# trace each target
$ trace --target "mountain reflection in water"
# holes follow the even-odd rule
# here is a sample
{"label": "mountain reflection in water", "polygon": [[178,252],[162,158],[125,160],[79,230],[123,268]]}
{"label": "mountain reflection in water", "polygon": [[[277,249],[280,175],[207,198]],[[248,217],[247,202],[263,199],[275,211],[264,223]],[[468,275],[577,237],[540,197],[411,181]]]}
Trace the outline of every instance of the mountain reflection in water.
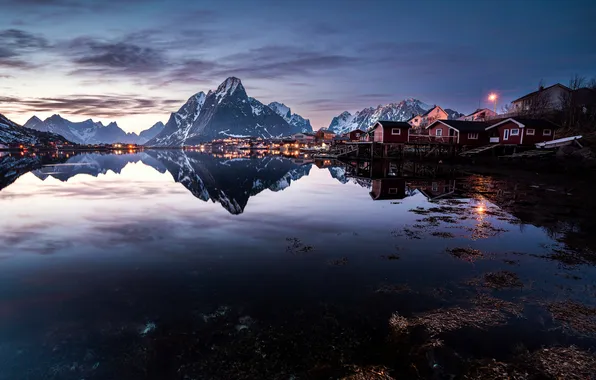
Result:
{"label": "mountain reflection in water", "polygon": [[340,162],[276,156],[231,158],[180,150],[149,150],[134,154],[98,154],[4,155],[0,157],[0,358],[0,379],[258,379],[399,378],[487,378],[496,372],[516,379],[517,370],[552,379],[534,368],[516,366],[536,360],[558,363],[542,347],[593,349],[596,283],[592,187],[580,181],[552,182],[535,175],[484,175],[465,172],[447,165],[384,161]]}

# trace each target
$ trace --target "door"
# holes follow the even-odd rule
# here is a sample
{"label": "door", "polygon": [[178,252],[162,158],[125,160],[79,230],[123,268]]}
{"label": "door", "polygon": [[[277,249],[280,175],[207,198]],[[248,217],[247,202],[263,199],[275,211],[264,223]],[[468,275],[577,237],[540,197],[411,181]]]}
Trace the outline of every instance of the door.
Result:
{"label": "door", "polygon": [[503,140],[508,140],[509,136],[509,129],[505,129],[504,131],[504,135]]}

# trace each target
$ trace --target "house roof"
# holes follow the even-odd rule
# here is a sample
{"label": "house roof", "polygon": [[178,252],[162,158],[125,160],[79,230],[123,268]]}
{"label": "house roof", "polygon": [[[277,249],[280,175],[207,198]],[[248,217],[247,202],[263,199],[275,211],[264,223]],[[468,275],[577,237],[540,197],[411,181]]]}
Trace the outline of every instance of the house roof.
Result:
{"label": "house roof", "polygon": [[478,121],[449,120],[437,120],[426,127],[427,130],[438,123],[445,125],[454,129],[460,132],[476,132],[483,131],[492,124],[488,122]]}
{"label": "house roof", "polygon": [[517,124],[521,128],[527,127],[528,128],[551,128],[555,129],[560,127],[558,125],[552,122],[545,119],[537,119],[519,118],[508,118],[495,123],[494,122],[486,128],[486,130],[494,128],[507,122],[513,122]]}
{"label": "house roof", "polygon": [[379,124],[386,128],[411,128],[411,125],[406,122],[400,121],[377,121],[371,130],[376,128]]}
{"label": "house roof", "polygon": [[514,103],[524,99],[532,97],[536,95],[541,92],[543,92],[557,86],[569,91],[571,91],[571,89],[559,83],[555,84],[538,90],[525,95],[519,98],[512,101],[512,103]]}
{"label": "house roof", "polygon": [[334,134],[335,136],[335,133],[327,129],[324,129],[322,128],[320,129],[316,132],[320,132]]}
{"label": "house roof", "polygon": [[366,132],[359,129],[355,129],[355,130],[348,132],[350,133],[357,132],[364,133]]}
{"label": "house roof", "polygon": [[432,111],[436,108],[438,108],[444,112],[446,113],[440,106],[434,105],[434,106],[423,114],[420,116],[426,116]]}
{"label": "house roof", "polygon": [[477,109],[473,112],[465,116],[471,116],[481,112],[485,112],[487,111],[491,113],[493,113],[495,112],[487,108],[480,108],[478,109]]}

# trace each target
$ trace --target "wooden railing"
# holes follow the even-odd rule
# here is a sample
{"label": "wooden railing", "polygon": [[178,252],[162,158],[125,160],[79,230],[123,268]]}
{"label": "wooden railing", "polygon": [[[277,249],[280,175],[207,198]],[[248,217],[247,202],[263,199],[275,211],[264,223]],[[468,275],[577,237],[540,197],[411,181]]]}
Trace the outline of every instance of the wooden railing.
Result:
{"label": "wooden railing", "polygon": [[408,138],[408,142],[432,143],[445,143],[445,144],[449,143],[454,144],[452,143],[457,143],[458,136],[438,136],[426,134],[409,133]]}

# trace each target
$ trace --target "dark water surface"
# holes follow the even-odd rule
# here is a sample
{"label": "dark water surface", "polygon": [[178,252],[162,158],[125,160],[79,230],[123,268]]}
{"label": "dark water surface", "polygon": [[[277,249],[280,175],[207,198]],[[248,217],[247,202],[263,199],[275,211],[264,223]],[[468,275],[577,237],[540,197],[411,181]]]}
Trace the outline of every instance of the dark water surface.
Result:
{"label": "dark water surface", "polygon": [[[544,347],[575,347],[583,352],[594,349],[596,278],[594,252],[593,196],[589,186],[560,181],[548,182],[533,173],[516,177],[463,173],[443,166],[385,162],[344,164],[278,157],[216,157],[200,153],[164,150],[120,155],[87,154],[50,157],[0,156],[0,379],[274,379],[343,378],[358,372],[364,378],[462,378],[491,378],[474,372],[484,359],[512,363],[521,355],[529,358]],[[579,314],[562,315],[562,310],[579,310]]]}

